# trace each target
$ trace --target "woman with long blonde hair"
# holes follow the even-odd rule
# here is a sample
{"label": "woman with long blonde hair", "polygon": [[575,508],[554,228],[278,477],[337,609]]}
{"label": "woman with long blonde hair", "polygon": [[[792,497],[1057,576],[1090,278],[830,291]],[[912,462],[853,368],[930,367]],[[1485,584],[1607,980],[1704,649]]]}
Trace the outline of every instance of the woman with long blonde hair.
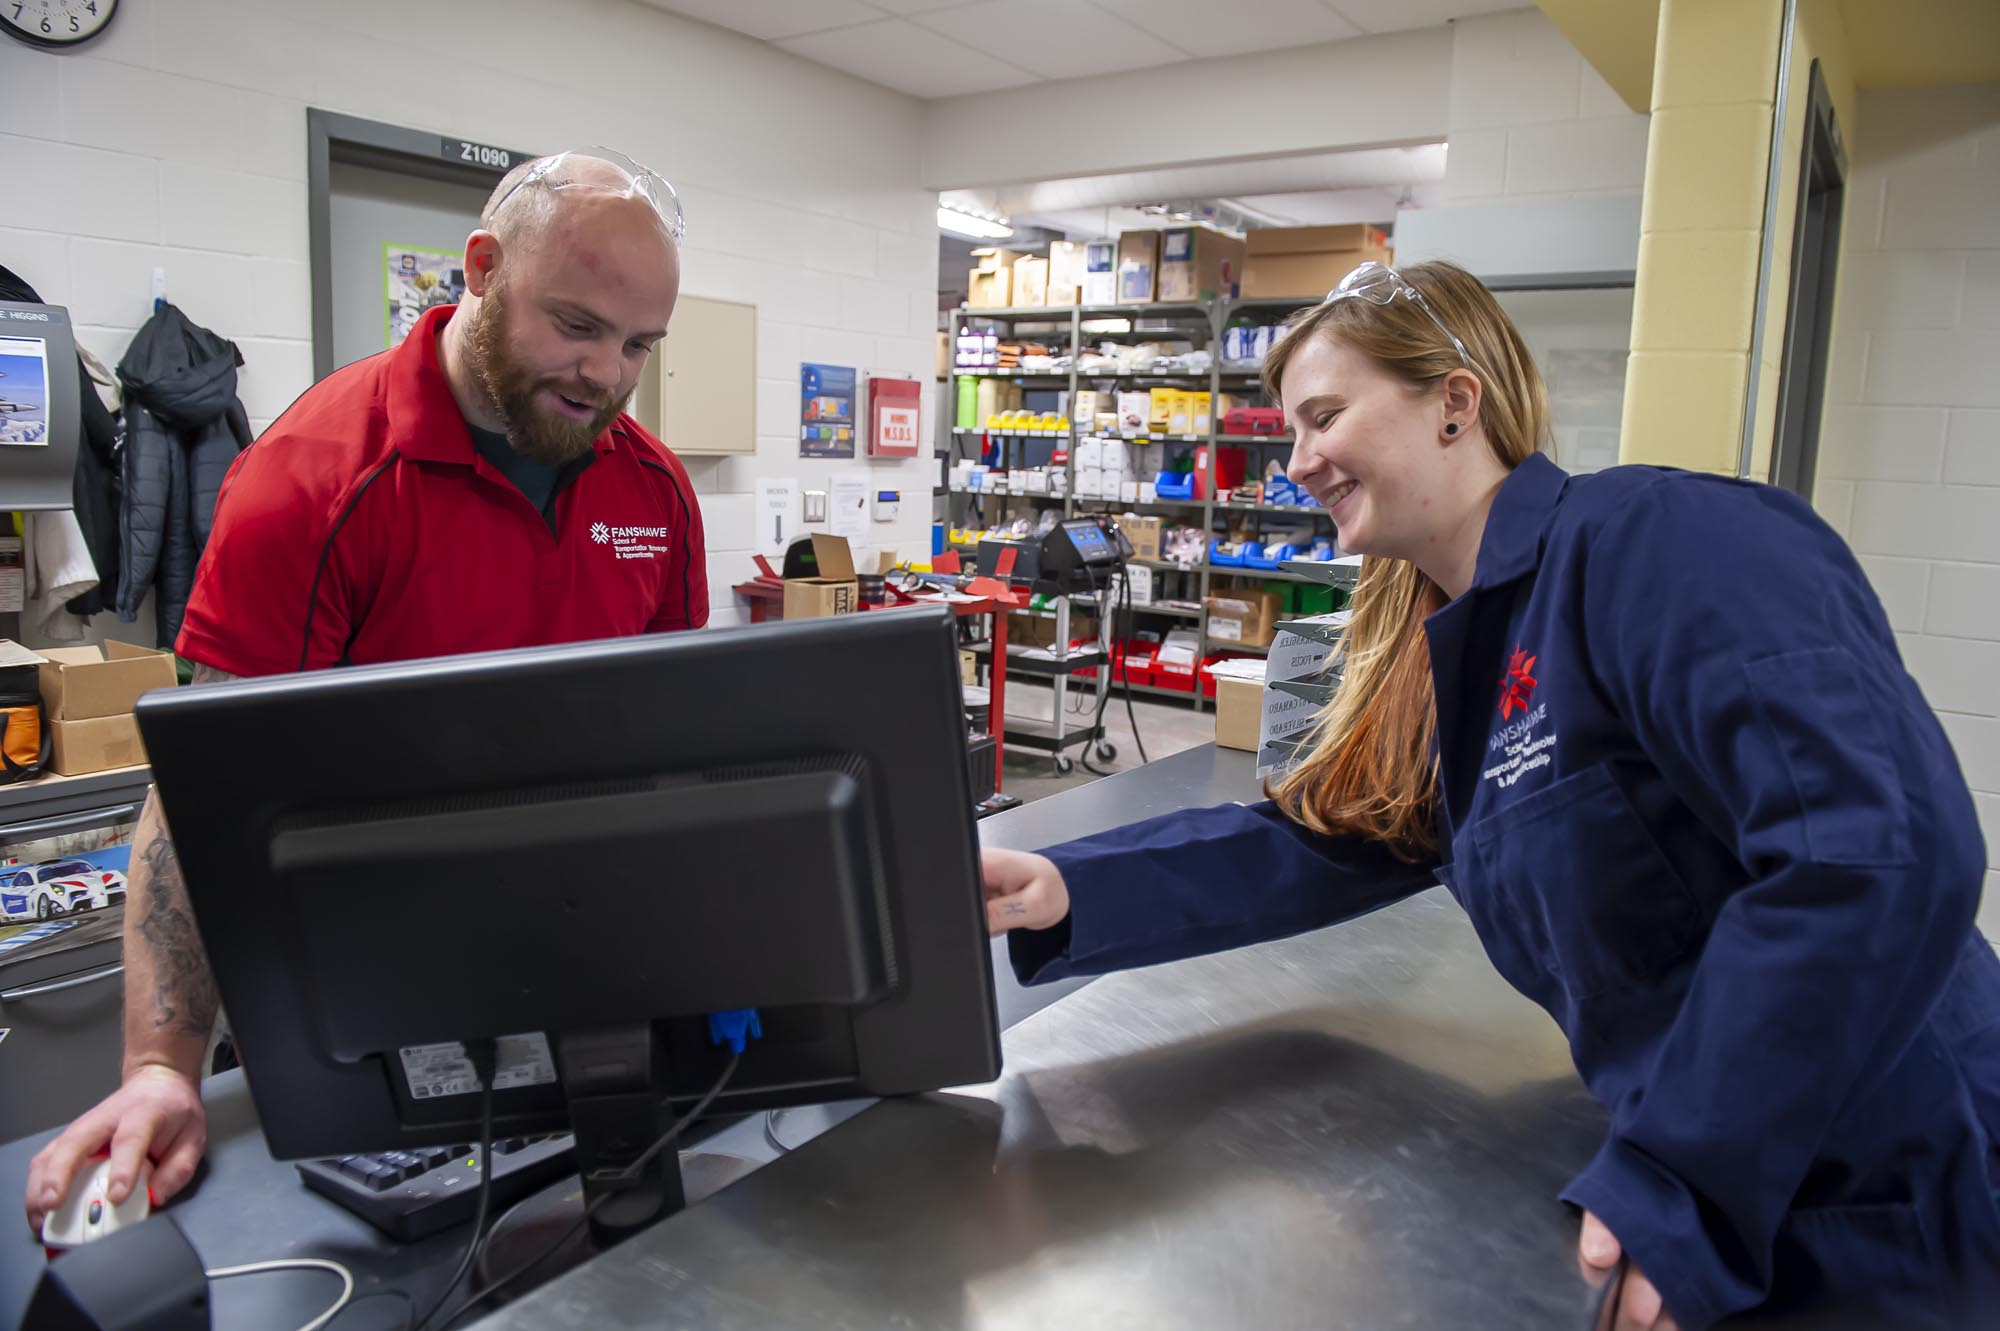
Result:
{"label": "woman with long blonde hair", "polygon": [[1259,804],[1179,813],[1045,851],[983,853],[989,917],[1025,983],[1170,961],[1332,925],[1442,882],[1464,907],[1496,969],[1561,1024],[1584,1082],[1611,1116],[1604,1146],[1561,1195],[1583,1212],[1579,1254],[1588,1268],[1623,1270],[1618,1326],[1695,1329],[1750,1312],[1804,1326],[1957,1328],[2000,1302],[2000,964],[1972,926],[1986,857],[1971,798],[1946,738],[1901,661],[1885,615],[1850,551],[1802,501],[1773,487],[1634,465],[1572,478],[1542,454],[1550,409],[1532,356],[1490,292],[1459,267],[1358,268],[1321,304],[1295,316],[1264,371],[1296,434],[1289,474],[1329,510],[1344,549],[1364,555],[1341,685],[1312,734],[1309,755]]}

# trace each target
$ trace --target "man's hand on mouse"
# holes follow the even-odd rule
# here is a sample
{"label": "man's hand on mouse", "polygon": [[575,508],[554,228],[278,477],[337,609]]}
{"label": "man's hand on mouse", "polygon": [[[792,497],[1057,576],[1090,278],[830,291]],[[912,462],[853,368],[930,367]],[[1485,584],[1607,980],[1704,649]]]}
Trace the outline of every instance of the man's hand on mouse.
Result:
{"label": "man's hand on mouse", "polygon": [[[1627,1265],[1613,1331],[1679,1331],[1678,1324],[1665,1308],[1662,1297],[1650,1281],[1634,1266]],[[1610,1276],[1623,1252],[1620,1243],[1607,1226],[1593,1214],[1586,1211],[1583,1217],[1578,1253],[1586,1279],[1597,1285]]]}
{"label": "man's hand on mouse", "polygon": [[156,1065],[132,1069],[119,1089],[79,1117],[35,1156],[29,1168],[25,1202],[29,1226],[39,1234],[43,1218],[55,1208],[73,1185],[80,1169],[108,1148],[111,1161],[108,1198],[116,1206],[129,1197],[143,1159],[155,1161],[151,1185],[154,1204],[163,1203],[189,1183],[206,1147],[206,1119],[197,1085],[181,1073]]}

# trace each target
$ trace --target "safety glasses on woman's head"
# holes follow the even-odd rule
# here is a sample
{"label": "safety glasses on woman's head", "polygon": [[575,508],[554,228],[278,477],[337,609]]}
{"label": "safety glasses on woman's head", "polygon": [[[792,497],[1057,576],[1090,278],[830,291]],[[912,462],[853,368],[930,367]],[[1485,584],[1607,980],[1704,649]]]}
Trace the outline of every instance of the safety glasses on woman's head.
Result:
{"label": "safety glasses on woman's head", "polygon": [[1473,366],[1465,346],[1437,314],[1419,290],[1393,269],[1379,262],[1369,260],[1353,270],[1325,297],[1324,304],[1344,299],[1356,298],[1387,306],[1399,293],[1409,299],[1421,309],[1453,345],[1467,370],[1472,370]]}
{"label": "safety glasses on woman's head", "polygon": [[[623,197],[640,197],[651,206],[676,242],[683,238],[686,221],[675,189],[664,177],[617,151],[600,147],[584,147],[555,154],[537,161],[491,209],[494,216],[525,186],[538,183],[552,190],[588,190]],[[596,180],[561,180],[548,178],[572,159],[589,159],[610,164],[626,178],[623,186]]]}

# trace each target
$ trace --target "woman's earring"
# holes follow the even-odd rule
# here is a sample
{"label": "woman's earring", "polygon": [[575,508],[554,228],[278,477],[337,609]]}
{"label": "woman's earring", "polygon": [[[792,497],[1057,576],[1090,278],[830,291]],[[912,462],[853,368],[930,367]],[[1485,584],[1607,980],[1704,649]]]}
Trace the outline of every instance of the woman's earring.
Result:
{"label": "woman's earring", "polygon": [[1459,424],[1455,423],[1447,423],[1445,427],[1445,433],[1448,435],[1454,435],[1458,432]]}

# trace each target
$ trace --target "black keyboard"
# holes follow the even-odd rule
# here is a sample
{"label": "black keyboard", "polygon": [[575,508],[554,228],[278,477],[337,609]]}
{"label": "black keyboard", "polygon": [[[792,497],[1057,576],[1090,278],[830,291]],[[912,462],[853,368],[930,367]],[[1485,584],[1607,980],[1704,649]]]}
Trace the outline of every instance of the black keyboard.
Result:
{"label": "black keyboard", "polygon": [[[470,1220],[474,1214],[481,1177],[478,1146],[461,1145],[453,1147],[427,1147],[302,1162],[295,1165],[305,1184],[399,1241],[410,1242]],[[505,1207],[575,1171],[573,1136],[565,1134],[499,1139],[494,1142],[489,1219],[498,1215]]]}

